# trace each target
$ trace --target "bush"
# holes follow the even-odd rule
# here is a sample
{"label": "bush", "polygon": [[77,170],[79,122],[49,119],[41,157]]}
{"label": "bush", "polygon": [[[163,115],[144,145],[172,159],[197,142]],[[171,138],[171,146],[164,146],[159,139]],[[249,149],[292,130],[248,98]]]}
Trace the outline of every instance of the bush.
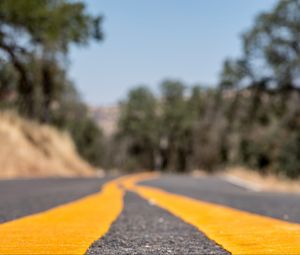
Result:
{"label": "bush", "polygon": [[294,134],[290,136],[290,138],[286,140],[280,151],[278,159],[278,169],[277,167],[278,173],[279,173],[291,178],[296,178],[300,176],[300,134]]}

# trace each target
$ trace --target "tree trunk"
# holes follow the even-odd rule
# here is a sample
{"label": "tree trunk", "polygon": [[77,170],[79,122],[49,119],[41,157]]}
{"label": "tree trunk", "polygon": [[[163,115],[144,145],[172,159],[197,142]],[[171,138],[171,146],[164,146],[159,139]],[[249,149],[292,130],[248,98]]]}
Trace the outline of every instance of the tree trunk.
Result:
{"label": "tree trunk", "polygon": [[15,53],[17,49],[15,46],[8,45],[6,44],[2,41],[0,41],[0,48],[2,48],[9,56],[13,65],[18,73],[19,73],[19,78],[18,85],[17,89],[20,102],[19,103],[19,110],[20,110],[22,114],[26,115],[28,117],[33,118],[35,117],[34,96],[34,89],[32,85],[29,80],[25,66],[22,63],[18,58]]}
{"label": "tree trunk", "polygon": [[47,63],[43,63],[42,72],[42,81],[43,101],[43,110],[42,121],[45,122],[49,122],[50,120],[50,110],[53,94],[53,79],[51,71],[51,64]]}

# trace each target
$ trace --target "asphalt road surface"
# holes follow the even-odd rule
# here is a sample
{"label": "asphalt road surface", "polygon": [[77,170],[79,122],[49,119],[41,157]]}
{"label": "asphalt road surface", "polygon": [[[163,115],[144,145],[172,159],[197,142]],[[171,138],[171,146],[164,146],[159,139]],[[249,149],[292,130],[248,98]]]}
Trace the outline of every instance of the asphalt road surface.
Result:
{"label": "asphalt road surface", "polygon": [[[222,245],[207,237],[205,233],[194,226],[175,216],[170,212],[130,191],[126,191],[122,211],[103,236],[92,243],[86,254],[188,254],[230,254]],[[293,223],[300,223],[300,195],[260,192],[256,192],[234,185],[216,177],[193,178],[188,176],[164,175],[157,179],[140,182],[143,186],[154,187],[175,194],[228,207]],[[99,191],[103,184],[107,183],[111,178],[96,179],[55,179],[0,181],[0,223],[5,223],[54,208],[60,205],[68,203]],[[98,221],[95,225],[101,223],[101,216]]]}
{"label": "asphalt road surface", "polygon": [[88,254],[98,254],[109,255],[126,254],[130,255],[143,254],[155,254],[159,255],[170,254],[229,254],[227,252],[192,226],[185,223],[164,210],[161,209],[146,202],[133,193],[128,193],[125,198],[125,208],[117,221],[112,226],[109,232],[105,236],[94,243],[89,249]]}
{"label": "asphalt road surface", "polygon": [[217,177],[194,178],[187,176],[176,176],[168,175],[162,177],[157,180],[141,182],[143,184],[161,188],[170,192],[183,195],[197,199],[224,205],[258,214],[272,217],[292,222],[296,222],[300,223],[300,195],[269,192],[257,192],[229,183],[224,180]]}
{"label": "asphalt road surface", "polygon": [[16,180],[0,181],[0,223],[8,221],[47,210],[56,206],[70,202],[90,194],[98,192],[103,184],[111,178],[102,178],[100,179],[46,179],[24,180]]}

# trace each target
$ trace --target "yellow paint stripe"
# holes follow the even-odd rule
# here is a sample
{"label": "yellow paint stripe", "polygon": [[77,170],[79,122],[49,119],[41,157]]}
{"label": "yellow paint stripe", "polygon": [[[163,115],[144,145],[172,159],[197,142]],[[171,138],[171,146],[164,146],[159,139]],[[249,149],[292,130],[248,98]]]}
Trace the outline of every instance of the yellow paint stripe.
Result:
{"label": "yellow paint stripe", "polygon": [[157,172],[143,172],[145,173],[135,174],[129,175],[124,178],[122,178],[119,182],[121,186],[128,190],[129,190],[135,187],[137,183],[145,180],[149,180],[158,178],[161,175]]}
{"label": "yellow paint stripe", "polygon": [[[0,225],[0,254],[84,254],[92,242],[104,235],[109,229],[112,222],[116,219],[123,209],[123,199],[124,191],[118,185],[127,179],[131,179],[134,177],[130,176],[112,181],[104,185],[102,191],[98,193],[65,205],[60,206],[44,212],[22,218]],[[134,180],[141,180],[148,177],[147,175],[135,175]]]}
{"label": "yellow paint stripe", "polygon": [[137,193],[146,199],[165,209],[186,222],[193,225],[206,234],[211,239],[215,241],[228,251],[234,254],[300,254],[300,225],[286,222],[267,217],[261,216],[219,205],[196,200],[183,196],[173,194],[154,188],[139,186],[134,186],[133,182],[130,181],[124,184],[125,187]]}

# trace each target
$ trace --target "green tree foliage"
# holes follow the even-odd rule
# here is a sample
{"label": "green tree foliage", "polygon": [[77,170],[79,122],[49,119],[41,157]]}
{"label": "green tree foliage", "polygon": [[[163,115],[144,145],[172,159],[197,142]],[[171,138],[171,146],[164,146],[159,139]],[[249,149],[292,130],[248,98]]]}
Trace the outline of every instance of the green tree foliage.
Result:
{"label": "green tree foliage", "polygon": [[63,129],[67,129],[72,135],[80,153],[93,164],[99,165],[101,160],[102,133],[89,115],[87,107],[83,104],[74,87],[69,80],[67,74],[68,54],[71,46],[86,46],[92,40],[102,40],[101,21],[101,16],[93,16],[87,12],[85,3],[81,1],[57,0],[1,0],[0,5],[0,93],[1,107],[13,106],[24,116],[55,125]]}
{"label": "green tree foliage", "polygon": [[277,87],[284,88],[288,88],[293,87],[299,83],[298,76],[299,78],[300,44],[299,36],[300,32],[300,7],[299,0],[288,0],[286,1],[279,1],[278,3],[272,11],[260,14],[257,18],[253,27],[245,33],[243,38],[245,55],[250,70],[254,79],[259,80],[269,78],[274,82]]}
{"label": "green tree foliage", "polygon": [[185,171],[187,167],[187,159],[191,146],[191,124],[192,126],[190,115],[187,110],[187,104],[185,98],[185,86],[181,82],[166,80],[161,85],[161,91],[162,99],[161,108],[162,112],[161,117],[161,140],[164,147],[160,149],[163,151],[162,163],[162,167],[170,170],[181,171]]}
{"label": "green tree foliage", "polygon": [[300,176],[299,166],[300,159],[297,153],[299,146],[297,140],[300,130],[300,124],[298,120],[300,96],[299,87],[300,74],[299,70],[300,58],[300,4],[299,0],[279,1],[271,11],[260,14],[256,19],[253,27],[246,32],[242,38],[244,53],[241,60],[232,60],[224,63],[220,84],[220,90],[226,90],[228,94],[232,94],[231,99],[227,100],[227,104],[232,104],[227,114],[232,117],[227,121],[231,128],[227,129],[227,151],[231,151],[235,147],[232,162],[239,162],[260,170],[264,172],[268,169],[292,177]]}
{"label": "green tree foliage", "polygon": [[[29,117],[36,117],[37,99],[37,93],[41,92],[42,107],[45,112],[43,116],[48,118],[51,103],[55,100],[54,95],[58,85],[55,80],[57,73],[57,69],[64,69],[63,60],[72,44],[79,45],[86,45],[92,39],[98,40],[102,38],[100,27],[101,18],[92,16],[87,13],[85,9],[85,5],[81,2],[72,2],[65,0],[61,1],[51,0],[20,0],[16,1],[4,0],[0,2],[0,41],[1,59],[6,60],[12,64],[19,76],[17,87],[18,98],[27,106],[25,110],[23,104],[21,108]],[[38,91],[38,85],[42,88]]]}
{"label": "green tree foliage", "polygon": [[129,156],[126,160],[128,160],[127,167],[132,169],[137,168],[154,169],[155,165],[155,157],[157,152],[158,134],[157,126],[158,124],[156,116],[156,101],[154,96],[146,87],[139,87],[130,91],[126,102],[122,106],[123,111],[122,111],[119,123],[120,131],[118,135],[125,142]]}
{"label": "green tree foliage", "polygon": [[[158,99],[145,87],[139,87],[130,91],[127,100],[122,103],[121,108],[122,110],[119,122],[119,131],[117,135],[119,140],[118,146],[124,150],[124,143],[126,152],[123,161],[119,162],[129,170],[152,169],[164,170],[182,172],[186,171],[192,167],[193,149],[194,143],[193,138],[194,130],[198,117],[203,114],[201,108],[197,109],[193,106],[202,106],[201,97],[201,89],[197,87],[194,88],[192,96],[187,100],[185,93],[186,88],[184,84],[177,81],[167,80],[161,83],[161,93]],[[123,164],[124,160],[127,164]]]}
{"label": "green tree foliage", "polygon": [[66,130],[70,133],[76,145],[78,151],[82,157],[95,166],[102,167],[105,158],[104,153],[104,137],[102,131],[95,122],[90,115],[88,107],[83,103],[77,91],[71,82],[65,85],[58,99],[60,103],[55,104],[52,110],[52,117],[51,124],[52,124],[61,129]]}
{"label": "green tree foliage", "polygon": [[[155,151],[159,163],[156,167],[164,170],[181,172],[200,168],[210,171],[229,165],[245,165],[264,173],[270,172],[292,178],[300,177],[300,83],[300,0],[295,0],[280,1],[271,11],[260,14],[256,19],[252,27],[242,36],[243,52],[241,58],[225,60],[223,66],[218,87],[209,89],[197,86],[191,89],[181,82],[168,80],[161,84],[161,92],[155,100],[151,97],[151,117],[147,117],[147,108],[135,102],[146,103],[145,95],[137,94],[135,99],[130,95],[124,106],[120,128],[124,140],[130,137],[130,141],[141,141],[140,136],[152,138],[156,143],[139,143],[139,152],[146,148]],[[140,163],[134,167],[138,168],[145,165],[137,152],[133,158]],[[133,117],[136,110],[140,113],[141,119]],[[130,132],[125,128],[132,125],[136,128]],[[155,123],[150,129],[145,126]],[[149,154],[142,157],[153,158]]]}
{"label": "green tree foliage", "polygon": [[1,62],[0,63],[0,100],[1,104],[3,104],[7,103],[5,99],[7,97],[15,90],[17,81],[16,73],[15,73],[14,69],[11,64],[4,61],[3,61]]}

